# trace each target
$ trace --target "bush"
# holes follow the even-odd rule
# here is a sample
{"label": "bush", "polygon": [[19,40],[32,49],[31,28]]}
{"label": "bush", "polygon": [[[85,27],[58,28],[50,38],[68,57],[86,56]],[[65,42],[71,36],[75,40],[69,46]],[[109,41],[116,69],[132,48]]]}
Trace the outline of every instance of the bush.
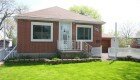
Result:
{"label": "bush", "polygon": [[78,56],[73,59],[80,59]]}

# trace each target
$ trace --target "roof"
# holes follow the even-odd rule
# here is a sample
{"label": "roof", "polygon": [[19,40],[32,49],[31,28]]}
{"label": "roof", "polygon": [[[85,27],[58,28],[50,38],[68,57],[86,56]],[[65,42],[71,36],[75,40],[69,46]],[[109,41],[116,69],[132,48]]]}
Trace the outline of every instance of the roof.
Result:
{"label": "roof", "polygon": [[75,22],[88,23],[100,24],[104,24],[105,22],[97,20],[94,19],[88,16],[86,16],[76,13],[73,12],[56,6],[54,7],[52,7],[36,11],[32,12],[30,12],[22,14],[15,16],[16,19],[24,19],[39,20],[46,20],[55,21],[59,21],[61,20],[64,21],[62,20],[67,21],[71,21]]}

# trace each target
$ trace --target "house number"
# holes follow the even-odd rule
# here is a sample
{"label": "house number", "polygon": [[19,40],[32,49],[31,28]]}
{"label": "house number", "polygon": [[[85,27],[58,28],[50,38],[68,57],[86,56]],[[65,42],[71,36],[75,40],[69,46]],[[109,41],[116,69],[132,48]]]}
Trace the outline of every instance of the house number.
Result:
{"label": "house number", "polygon": [[99,30],[96,26],[95,29],[98,33],[99,31]]}

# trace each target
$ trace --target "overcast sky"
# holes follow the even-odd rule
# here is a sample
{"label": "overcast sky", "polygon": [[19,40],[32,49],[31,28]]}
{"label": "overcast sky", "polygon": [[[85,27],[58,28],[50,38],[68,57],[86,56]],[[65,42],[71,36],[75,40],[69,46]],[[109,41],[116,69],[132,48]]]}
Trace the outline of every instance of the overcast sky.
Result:
{"label": "overcast sky", "polygon": [[[83,5],[91,7],[97,10],[98,10],[98,11],[101,15],[102,16],[102,20],[106,22],[107,23],[103,26],[104,28],[104,32],[107,33],[112,32],[113,29],[114,31],[114,23],[117,22],[118,22],[118,31],[119,30],[121,29],[119,25],[123,24],[124,23],[129,23],[127,22],[138,24],[140,23],[140,0],[17,0],[15,1],[19,3],[20,4],[27,5],[29,7],[30,11],[33,11],[46,8],[56,6],[66,9],[70,9],[68,8],[74,5]],[[140,26],[138,26],[136,27],[139,28],[140,31]]]}

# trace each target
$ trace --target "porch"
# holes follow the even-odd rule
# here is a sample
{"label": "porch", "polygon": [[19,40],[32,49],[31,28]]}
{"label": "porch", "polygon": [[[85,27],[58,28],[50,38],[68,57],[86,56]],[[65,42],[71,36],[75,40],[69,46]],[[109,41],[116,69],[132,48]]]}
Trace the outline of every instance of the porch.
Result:
{"label": "porch", "polygon": [[57,42],[57,46],[58,52],[59,52],[62,59],[67,58],[67,59],[72,58],[81,58],[96,57],[101,57],[102,50],[101,52],[102,48],[100,47],[94,47],[89,44],[88,43],[83,41],[69,40],[58,40]]}
{"label": "porch", "polygon": [[57,43],[57,48],[59,51],[66,52],[77,52],[84,51],[88,53],[90,53],[92,48],[94,48],[92,46],[87,43],[82,41],[70,40],[58,40]]}

